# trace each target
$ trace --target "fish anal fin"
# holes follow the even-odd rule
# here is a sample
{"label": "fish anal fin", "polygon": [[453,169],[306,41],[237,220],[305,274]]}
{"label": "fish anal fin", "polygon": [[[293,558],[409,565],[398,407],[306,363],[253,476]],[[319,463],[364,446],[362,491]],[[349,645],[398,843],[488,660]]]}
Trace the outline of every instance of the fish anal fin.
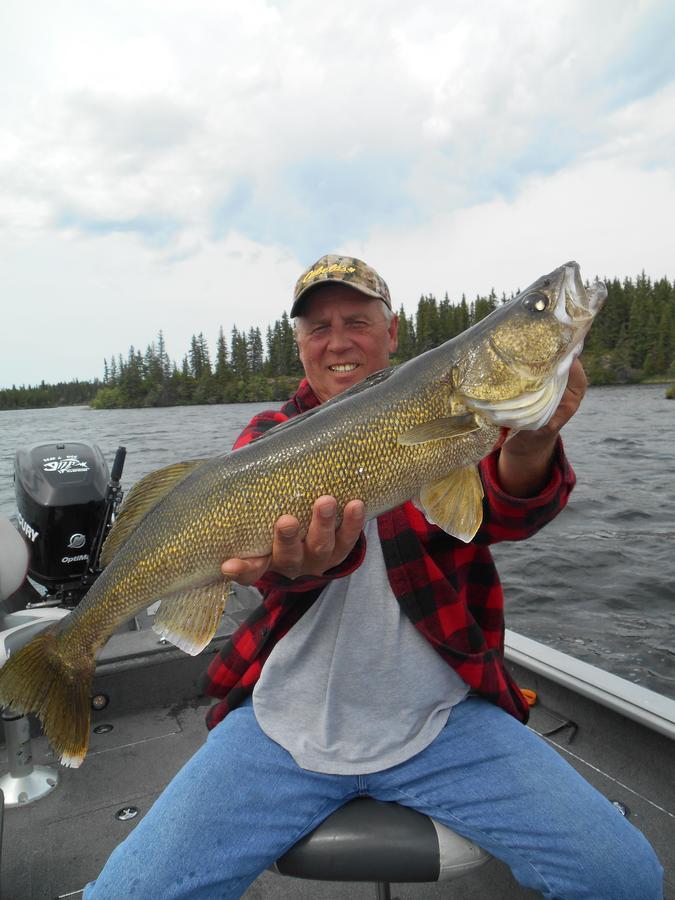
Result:
{"label": "fish anal fin", "polygon": [[191,655],[197,655],[209,644],[215,633],[221,618],[229,591],[229,580],[220,579],[205,586],[183,590],[163,598],[152,628],[164,638]]}
{"label": "fish anal fin", "polygon": [[166,494],[207,460],[201,459],[180,462],[149,473],[137,482],[127,494],[113,525],[104,543],[101,555],[101,565],[106,566],[137,527],[146,514],[160,502]]}
{"label": "fish anal fin", "polygon": [[419,424],[398,436],[397,440],[400,445],[411,446],[431,441],[463,436],[480,428],[472,412],[462,414],[442,417]]}
{"label": "fish anal fin", "polygon": [[467,543],[472,540],[481,525],[483,512],[482,503],[484,492],[478,470],[475,466],[457,469],[437,481],[425,484],[420,492],[420,504],[428,520],[450,534]]}

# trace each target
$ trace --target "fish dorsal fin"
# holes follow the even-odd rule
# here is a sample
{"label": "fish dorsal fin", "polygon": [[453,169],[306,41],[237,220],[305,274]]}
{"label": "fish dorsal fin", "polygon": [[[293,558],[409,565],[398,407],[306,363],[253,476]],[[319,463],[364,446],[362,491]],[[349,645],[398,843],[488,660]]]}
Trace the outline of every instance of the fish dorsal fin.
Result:
{"label": "fish dorsal fin", "polygon": [[140,479],[130,490],[123,503],[112,527],[104,543],[101,555],[101,565],[106,567],[144,517],[167,493],[207,460],[201,459],[186,461],[168,466],[152,472]]}
{"label": "fish dorsal fin", "polygon": [[401,365],[397,365],[382,369],[368,376],[362,381],[330,399],[300,414],[280,423],[264,432],[255,438],[256,442],[279,433],[280,431],[295,427],[313,416],[326,410],[357,394],[364,392],[388,380]]}
{"label": "fish dorsal fin", "polygon": [[419,504],[428,520],[450,534],[467,543],[472,540],[481,525],[483,512],[482,503],[484,491],[477,467],[473,466],[453,470],[450,474],[436,481],[424,485],[420,493]]}
{"label": "fish dorsal fin", "polygon": [[479,426],[472,412],[464,414],[442,417],[419,424],[398,436],[398,443],[405,446],[410,446],[436,440],[444,439],[462,436],[478,430]]}
{"label": "fish dorsal fin", "polygon": [[162,600],[153,625],[153,630],[182,650],[192,655],[198,655],[209,643],[217,630],[230,590],[230,580],[221,578],[216,581],[200,587],[187,589],[174,593]]}

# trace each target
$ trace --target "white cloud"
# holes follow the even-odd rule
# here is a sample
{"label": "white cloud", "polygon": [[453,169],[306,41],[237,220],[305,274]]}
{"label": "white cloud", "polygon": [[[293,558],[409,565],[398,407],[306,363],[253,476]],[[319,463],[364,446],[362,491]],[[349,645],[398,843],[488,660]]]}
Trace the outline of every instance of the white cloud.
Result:
{"label": "white cloud", "polygon": [[470,301],[477,294],[486,295],[493,288],[508,295],[571,258],[579,262],[584,278],[637,275],[643,268],[655,277],[673,276],[671,215],[675,202],[675,171],[659,169],[644,171],[624,164],[592,160],[569,167],[554,177],[532,177],[513,201],[500,199],[441,215],[417,229],[413,235],[381,229],[358,249],[369,259],[381,261],[383,271],[387,270],[392,295],[411,312],[421,293],[432,293],[441,298],[447,290],[452,300],[457,302],[464,291]]}
{"label": "white cloud", "polygon": [[[13,308],[34,311],[25,321],[18,315],[7,350],[0,354],[0,384],[100,373],[103,355],[149,341],[162,326],[176,357],[186,350],[191,333],[203,330],[212,341],[219,322],[263,325],[279,316],[299,268],[323,251],[359,249],[397,285],[407,305],[421,292],[508,290],[570,255],[611,275],[642,269],[673,275],[662,210],[672,198],[675,66],[654,42],[673,14],[668,2],[631,2],[436,0],[417,7],[395,0],[321,6],[307,0],[234,2],[123,0],[110,7],[76,0],[62,4],[6,0],[0,45],[0,79],[13,87],[0,98],[0,276]],[[99,338],[94,320],[84,348],[80,342],[65,358],[52,350],[58,333],[70,340],[64,317],[53,314],[64,303],[77,305],[84,322],[92,309],[116,308],[114,330]],[[35,352],[14,352],[32,321]],[[34,323],[50,323],[43,340]]]}

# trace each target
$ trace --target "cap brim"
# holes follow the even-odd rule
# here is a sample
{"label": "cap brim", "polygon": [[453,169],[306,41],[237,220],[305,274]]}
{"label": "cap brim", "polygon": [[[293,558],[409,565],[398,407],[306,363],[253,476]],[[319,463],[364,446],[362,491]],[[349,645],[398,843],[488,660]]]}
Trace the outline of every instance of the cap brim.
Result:
{"label": "cap brim", "polygon": [[339,284],[349,288],[358,293],[380,300],[391,310],[391,305],[377,292],[355,284],[347,280],[332,278],[325,278],[320,280],[316,280],[304,287],[296,297],[291,308],[290,315],[290,319],[300,315],[300,308],[305,300],[309,292],[327,284]]}

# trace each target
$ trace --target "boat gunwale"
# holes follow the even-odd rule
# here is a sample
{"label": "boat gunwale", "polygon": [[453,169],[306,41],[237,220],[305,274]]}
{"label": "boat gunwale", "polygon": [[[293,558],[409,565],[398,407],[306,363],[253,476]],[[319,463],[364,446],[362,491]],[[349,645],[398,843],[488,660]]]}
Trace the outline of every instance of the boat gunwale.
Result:
{"label": "boat gunwale", "polygon": [[505,635],[505,658],[509,661],[583,696],[675,741],[675,701],[663,695],[560,651],[506,628]]}

